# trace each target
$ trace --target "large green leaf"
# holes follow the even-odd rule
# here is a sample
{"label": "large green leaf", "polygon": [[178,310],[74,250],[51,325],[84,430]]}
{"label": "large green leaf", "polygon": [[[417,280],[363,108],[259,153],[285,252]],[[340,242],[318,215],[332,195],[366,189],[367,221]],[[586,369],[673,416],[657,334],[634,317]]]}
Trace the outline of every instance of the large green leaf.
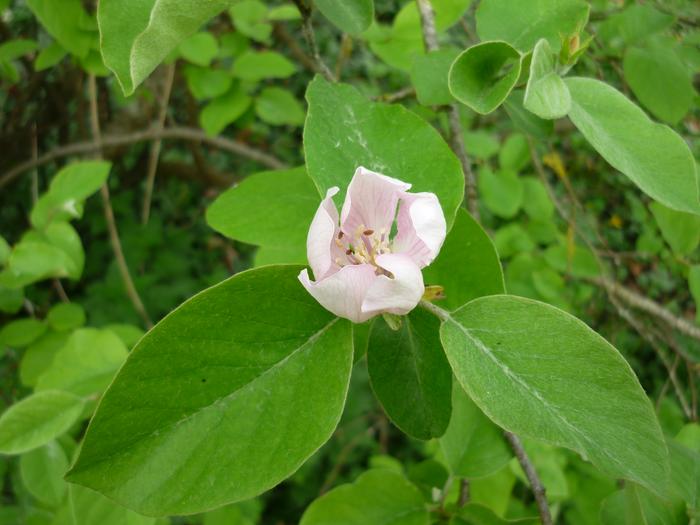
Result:
{"label": "large green leaf", "polygon": [[[320,197],[313,183],[306,173],[305,168],[301,167],[288,170],[261,172],[248,177],[239,184],[221,194],[207,210],[206,217],[207,223],[213,228],[229,238],[271,249],[283,255],[276,261],[305,264],[306,260],[305,254],[306,238],[309,226],[320,203]],[[302,255],[300,260],[295,254],[291,259],[286,257],[289,252]]]}
{"label": "large green leaf", "polygon": [[0,453],[9,454],[18,454],[32,450],[46,444],[69,429],[78,419],[83,409],[84,401],[75,395],[59,391],[44,391],[30,396],[13,405],[0,416]]}
{"label": "large green leaf", "polygon": [[39,378],[35,389],[38,391],[55,389],[73,393],[82,396],[87,396],[99,394],[107,387],[114,375],[126,358],[127,354],[127,349],[120,339],[112,331],[86,328],[75,331],[70,337],[63,348],[57,352],[50,366]]}
{"label": "large green leaf", "polygon": [[467,302],[480,296],[497,294],[505,292],[503,272],[493,243],[481,227],[464,209],[459,209],[453,228],[448,234],[437,259],[423,271],[426,284],[443,286],[445,298],[440,301],[440,305],[450,310],[458,308]]}
{"label": "large green leaf", "polygon": [[616,492],[604,500],[600,510],[600,520],[603,525],[684,525],[689,522],[684,514],[682,506],[663,500],[638,485],[632,484],[626,484],[624,488]]}
{"label": "large green leaf", "polygon": [[340,2],[336,0],[315,0],[314,4],[322,14],[336,26],[344,32],[354,35],[359,34],[369,27],[373,20],[374,16],[374,7],[373,0],[344,0]]}
{"label": "large green leaf", "polygon": [[559,49],[561,37],[571,36],[579,31],[587,22],[589,11],[589,4],[582,0],[536,0],[524,1],[502,0],[482,0],[476,13],[477,31],[481,40],[504,40],[523,52],[530,51],[541,37],[547,39],[553,48]]}
{"label": "large green leaf", "polygon": [[33,12],[47,31],[59,42],[61,46],[80,58],[85,58],[89,53],[96,35],[88,30],[91,21],[80,0],[62,0],[58,3],[54,0],[26,0],[26,4]]}
{"label": "large green leaf", "polygon": [[509,462],[512,456],[501,429],[491,422],[468,396],[459,384],[455,382],[452,395],[452,416],[446,432],[440,439],[440,444],[451,473],[457,476],[470,478],[487,476],[499,470]]}
{"label": "large green leaf", "polygon": [[557,119],[566,116],[571,108],[571,96],[566,85],[555,69],[555,59],[552,52],[551,47],[546,39],[540,39],[534,49],[530,69],[530,74],[524,96],[524,107],[542,119]]}
{"label": "large green leaf", "polygon": [[441,328],[441,338],[456,377],[470,396],[489,417],[500,426],[518,434],[575,450],[608,475],[634,480],[662,494],[666,493],[669,470],[667,450],[652,407],[633,372],[617,350],[579,320],[554,307],[524,298],[502,295],[476,299],[447,317]]}
{"label": "large green leaf", "polygon": [[501,41],[487,41],[470,47],[457,57],[450,69],[448,81],[450,91],[455,98],[475,111],[482,114],[489,114],[502,104],[516,84],[521,72],[522,63],[520,53],[508,43]]}
{"label": "large green leaf", "polygon": [[301,519],[300,525],[427,525],[429,521],[428,512],[420,491],[400,474],[388,469],[378,469],[365,472],[354,483],[342,485],[330,491],[313,502],[307,509]]}
{"label": "large green leaf", "polygon": [[656,117],[671,124],[675,124],[682,119],[693,106],[693,102],[696,96],[691,73],[672,47],[675,43],[670,44],[663,41],[652,41],[649,46],[641,47],[632,47],[626,52],[623,63],[624,77],[638,100]]}
{"label": "large green leaf", "polygon": [[306,292],[296,278],[301,266],[271,266],[242,273],[193,297],[169,315],[141,339],[106,392],[89,427],[79,457],[68,476],[69,481],[85,485],[134,510],[147,515],[193,513],[260,494],[289,476],[330,437],[339,419],[344,404],[352,362],[352,341],[350,324],[331,315]]}
{"label": "large green leaf", "polygon": [[451,408],[451,391],[452,373],[439,340],[439,321],[426,311],[416,309],[402,319],[401,327],[397,330],[391,329],[383,319],[378,319],[371,329],[367,354],[367,363],[372,387],[390,419],[404,432],[413,437],[426,440],[443,434],[450,420]]}
{"label": "large green leaf", "polygon": [[463,195],[464,181],[460,163],[435,128],[402,106],[370,102],[352,87],[344,84],[331,84],[318,75],[309,85],[306,96],[309,106],[304,133],[304,147],[309,175],[323,196],[331,186],[338,186],[344,193],[357,167],[361,166],[413,184],[412,192],[434,192],[438,197],[450,227]]}
{"label": "large green leaf", "polygon": [[572,97],[572,107],[569,116],[578,129],[608,163],[627,176],[648,195],[671,208],[700,215],[696,163],[685,141],[669,127],[652,122],[644,112],[611,86],[595,79],[579,78],[570,78],[565,80]]}
{"label": "large green leaf", "polygon": [[196,32],[203,23],[225,9],[231,4],[231,0],[209,0],[205,2],[198,0],[101,0],[98,5],[97,17],[100,31],[102,53],[105,65],[114,72],[125,94],[130,95],[166,57],[174,49],[185,39]]}
{"label": "large green leaf", "polygon": [[119,505],[96,492],[78,485],[69,485],[69,504],[71,520],[65,525],[93,525],[98,523],[102,525],[155,525],[156,519],[137,514]]}

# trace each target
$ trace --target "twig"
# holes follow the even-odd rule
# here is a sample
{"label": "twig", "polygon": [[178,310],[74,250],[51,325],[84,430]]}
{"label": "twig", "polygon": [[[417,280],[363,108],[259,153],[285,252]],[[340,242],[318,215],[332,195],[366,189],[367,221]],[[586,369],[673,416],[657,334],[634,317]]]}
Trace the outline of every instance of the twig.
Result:
{"label": "twig", "polygon": [[[144,322],[145,326],[150,329],[153,325],[142,301],[134,284],[127,265],[122,248],[111,203],[108,185],[106,181],[100,189],[103,202],[104,213],[112,247],[125,290],[135,309]],[[97,157],[101,158],[102,142],[99,120],[97,89],[95,76],[91,74],[88,78],[88,87],[90,107],[90,121],[93,138],[97,146]]]}
{"label": "twig", "polygon": [[335,77],[323,60],[320,54],[315,38],[311,18],[312,8],[303,0],[293,0],[302,15],[302,31],[315,63],[317,72],[322,74],[328,81],[332,82],[336,81]]}
{"label": "twig", "polygon": [[387,103],[393,103],[408,97],[414,96],[416,92],[414,86],[408,86],[397,91],[390,93],[382,94],[375,97],[374,96],[374,100]]}
{"label": "twig", "polygon": [[504,434],[515,454],[529,482],[534,495],[539,512],[542,525],[552,525],[552,519],[546,497],[546,489],[542,484],[534,467],[526,453],[520,439],[514,434],[506,431]]}
{"label": "twig", "polygon": [[[143,224],[147,224],[149,219],[152,196],[155,180],[162,144],[162,138],[157,138],[152,142],[149,155],[145,191],[143,200],[141,220]],[[159,111],[156,123],[156,129],[162,131],[164,127],[175,74],[175,61],[165,67],[165,77],[163,86],[163,90],[159,98]]]}
{"label": "twig", "polygon": [[[456,103],[452,103],[447,106],[448,120],[450,131],[450,146],[458,158],[461,164],[465,181],[465,196],[468,210],[477,222],[480,222],[480,215],[478,207],[478,199],[476,179],[470,160],[467,154],[463,139],[459,113],[459,109]],[[439,50],[434,12],[430,0],[416,0],[421,22],[422,31],[425,47],[428,52]]]}
{"label": "twig", "polygon": [[264,166],[274,169],[283,169],[288,167],[284,162],[269,154],[260,151],[246,144],[220,136],[213,137],[209,136],[202,130],[188,127],[175,126],[158,130],[155,126],[145,130],[119,135],[107,135],[102,138],[101,145],[94,141],[88,142],[78,142],[55,148],[35,159],[29,160],[17,165],[0,176],[0,189],[7,185],[24,172],[45,164],[57,159],[69,156],[90,153],[99,151],[103,148],[122,146],[152,140],[159,138],[166,140],[171,139],[205,143],[210,146],[253,160]]}
{"label": "twig", "polygon": [[313,72],[318,72],[317,66],[314,60],[306,54],[297,42],[287,30],[285,26],[282,22],[274,22],[273,31],[276,37],[283,41],[292,55],[308,69]]}

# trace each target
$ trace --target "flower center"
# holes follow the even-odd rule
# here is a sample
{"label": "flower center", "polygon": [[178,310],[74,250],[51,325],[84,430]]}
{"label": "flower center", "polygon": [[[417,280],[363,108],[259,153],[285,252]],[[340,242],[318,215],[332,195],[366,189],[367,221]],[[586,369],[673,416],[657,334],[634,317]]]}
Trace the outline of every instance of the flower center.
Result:
{"label": "flower center", "polygon": [[375,267],[375,274],[390,276],[390,273],[378,266],[376,259],[379,255],[391,253],[391,243],[388,237],[388,232],[384,229],[377,231],[366,228],[362,223],[355,231],[352,236],[346,234],[342,231],[339,232],[335,241],[336,246],[344,252],[342,256],[336,258],[335,262],[341,267],[348,265],[370,264]]}

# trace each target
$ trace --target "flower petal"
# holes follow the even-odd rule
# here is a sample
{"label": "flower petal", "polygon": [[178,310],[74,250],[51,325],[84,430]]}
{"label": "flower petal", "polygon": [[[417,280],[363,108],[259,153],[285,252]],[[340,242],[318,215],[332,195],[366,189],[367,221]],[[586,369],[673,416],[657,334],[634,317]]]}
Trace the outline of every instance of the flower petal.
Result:
{"label": "flower petal", "polygon": [[375,273],[375,268],[367,263],[360,265],[349,265],[342,268],[325,279],[314,282],[309,279],[308,271],[304,269],[299,275],[299,280],[307,290],[322,306],[336,315],[350,320],[356,323],[364,322],[376,314],[363,312],[361,308],[368,289],[378,277]]}
{"label": "flower petal", "polygon": [[393,243],[393,252],[402,253],[411,257],[421,268],[426,266],[432,262],[440,251],[446,235],[446,223],[443,211],[437,198],[433,193],[424,193],[406,194],[401,197],[397,222],[397,234]]}
{"label": "flower petal", "polygon": [[359,228],[370,229],[378,232],[384,230],[388,235],[394,220],[399,197],[412,186],[408,183],[359,167],[354,174],[347,191],[341,215],[341,228],[347,235],[354,236]]}
{"label": "flower petal", "polygon": [[401,315],[406,314],[415,308],[424,293],[424,285],[421,270],[412,258],[403,254],[385,254],[379,256],[376,260],[381,267],[393,274],[393,278],[382,275],[378,276],[371,285],[362,304],[362,313],[381,313],[386,312]]}
{"label": "flower petal", "polygon": [[312,221],[307,237],[307,257],[316,279],[320,280],[340,268],[334,261],[343,251],[335,245],[335,239],[339,231],[338,212],[332,198],[339,191],[339,187],[332,187],[327,192],[326,196],[320,205]]}

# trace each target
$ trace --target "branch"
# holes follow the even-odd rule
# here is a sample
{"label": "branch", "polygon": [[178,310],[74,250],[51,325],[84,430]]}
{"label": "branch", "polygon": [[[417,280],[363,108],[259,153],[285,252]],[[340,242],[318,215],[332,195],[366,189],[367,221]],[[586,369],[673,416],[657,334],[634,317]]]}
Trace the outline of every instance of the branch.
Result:
{"label": "branch", "polygon": [[[465,181],[465,196],[468,210],[477,222],[480,222],[480,215],[478,207],[478,198],[476,180],[463,140],[458,106],[455,101],[447,106],[448,120],[450,131],[450,146],[458,158],[461,164]],[[425,47],[428,52],[439,50],[434,12],[430,0],[416,0],[421,21],[421,25]]]}
{"label": "branch", "polygon": [[164,140],[173,139],[204,143],[216,148],[253,160],[264,166],[274,169],[282,169],[289,167],[276,157],[258,150],[246,144],[220,136],[212,137],[206,134],[203,130],[188,127],[174,126],[160,130],[154,127],[144,130],[126,134],[104,136],[99,145],[96,141],[86,142],[79,142],[57,147],[33,160],[29,160],[17,165],[0,176],[0,189],[7,185],[24,172],[48,163],[56,159],[74,155],[98,152],[103,148],[122,146],[140,142],[149,141],[159,138]]}
{"label": "branch", "polygon": [[539,512],[542,525],[552,525],[552,519],[546,497],[546,489],[542,484],[535,469],[528,456],[519,438],[515,434],[505,431],[505,436],[517,458],[531,486]]}
{"label": "branch", "polygon": [[312,8],[303,0],[293,0],[302,15],[302,31],[315,63],[315,70],[326,78],[329,82],[335,82],[336,78],[321,57],[316,41],[311,20]]}
{"label": "branch", "polygon": [[[157,138],[152,142],[149,154],[148,165],[145,190],[142,208],[142,224],[147,224],[149,219],[152,196],[155,180],[162,144],[162,138]],[[158,118],[156,124],[156,129],[162,131],[164,126],[175,75],[175,62],[166,66],[165,73],[165,80],[162,93],[159,98],[159,109]]]}
{"label": "branch", "polygon": [[[106,181],[100,189],[103,202],[104,213],[112,247],[125,290],[135,309],[148,329],[152,328],[153,324],[137,291],[129,271],[123,252],[110,199],[108,184]],[[101,158],[102,143],[97,100],[97,89],[95,76],[91,74],[88,79],[88,87],[90,106],[90,121],[93,138],[97,147],[97,157]]]}

